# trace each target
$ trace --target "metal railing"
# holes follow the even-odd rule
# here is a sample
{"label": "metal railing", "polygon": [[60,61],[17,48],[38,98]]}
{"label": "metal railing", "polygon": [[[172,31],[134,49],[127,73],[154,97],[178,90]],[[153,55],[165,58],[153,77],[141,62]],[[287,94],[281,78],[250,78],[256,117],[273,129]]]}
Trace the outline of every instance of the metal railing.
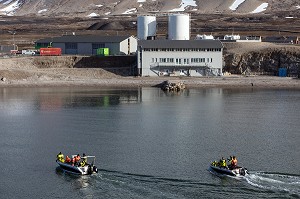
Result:
{"label": "metal railing", "polygon": [[206,69],[211,68],[213,67],[207,64],[194,64],[196,63],[182,64],[166,63],[160,63],[156,62],[152,64],[150,64],[150,69],[161,68],[201,68]]}

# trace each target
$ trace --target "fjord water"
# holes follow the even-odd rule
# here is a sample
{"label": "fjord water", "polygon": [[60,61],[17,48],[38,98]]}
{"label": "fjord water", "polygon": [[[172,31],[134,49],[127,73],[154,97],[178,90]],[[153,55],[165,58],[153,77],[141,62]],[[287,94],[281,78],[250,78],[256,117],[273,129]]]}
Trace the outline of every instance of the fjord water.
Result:
{"label": "fjord water", "polygon": [[[2,198],[158,198],[300,198],[300,169],[299,165],[300,149],[300,91],[284,89],[224,89],[220,88],[192,89],[177,93],[166,93],[156,88],[118,89],[74,88],[0,88],[0,142],[1,170],[0,193]],[[72,176],[60,170],[55,162],[56,155],[61,151],[66,155],[81,153],[95,155],[99,173],[92,176]],[[250,175],[239,179],[215,176],[207,170],[211,161],[236,154],[240,164],[248,168]]]}

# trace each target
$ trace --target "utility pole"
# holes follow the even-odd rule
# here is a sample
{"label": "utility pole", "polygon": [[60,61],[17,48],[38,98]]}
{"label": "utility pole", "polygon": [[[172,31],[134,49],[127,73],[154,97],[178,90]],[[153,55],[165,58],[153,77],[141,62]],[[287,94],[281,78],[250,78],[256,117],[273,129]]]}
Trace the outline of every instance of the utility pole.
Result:
{"label": "utility pole", "polygon": [[13,33],[13,41],[14,51],[15,49],[15,36],[16,32],[14,30]]}
{"label": "utility pole", "polygon": [[16,50],[15,47],[16,46],[15,43],[15,37],[16,31],[7,31],[13,35],[13,42],[14,50]]}

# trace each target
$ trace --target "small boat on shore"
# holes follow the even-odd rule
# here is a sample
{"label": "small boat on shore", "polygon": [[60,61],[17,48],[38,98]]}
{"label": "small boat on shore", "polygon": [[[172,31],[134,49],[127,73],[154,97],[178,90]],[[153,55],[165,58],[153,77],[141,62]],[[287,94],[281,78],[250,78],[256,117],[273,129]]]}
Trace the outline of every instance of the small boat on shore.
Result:
{"label": "small boat on shore", "polygon": [[[84,165],[80,162],[74,163],[76,164],[71,163],[67,163],[63,161],[57,160],[56,161],[61,168],[66,172],[79,175],[90,175],[98,172],[98,170],[96,166],[95,165],[95,156],[85,156],[81,158],[81,159],[85,161]],[[71,156],[74,157],[75,157],[75,155]]]}

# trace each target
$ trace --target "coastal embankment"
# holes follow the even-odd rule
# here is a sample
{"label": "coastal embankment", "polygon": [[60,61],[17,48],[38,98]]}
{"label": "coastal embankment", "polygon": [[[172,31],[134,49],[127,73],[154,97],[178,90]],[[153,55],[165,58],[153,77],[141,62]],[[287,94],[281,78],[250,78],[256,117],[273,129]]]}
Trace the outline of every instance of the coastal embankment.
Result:
{"label": "coastal embankment", "polygon": [[132,62],[133,58],[127,60],[129,64],[120,63],[119,66],[115,63],[110,66],[109,64],[104,66],[101,65],[97,66],[95,60],[76,56],[46,57],[33,56],[24,57],[0,58],[0,87],[32,87],[55,86],[86,86],[109,87],[128,87],[151,86],[155,86],[160,84],[164,81],[172,80],[179,81],[185,84],[187,88],[200,87],[229,87],[233,88],[248,87],[275,88],[295,88],[300,89],[300,79],[293,77],[260,76],[250,75],[231,75],[219,77],[138,77],[130,75],[134,66]]}

